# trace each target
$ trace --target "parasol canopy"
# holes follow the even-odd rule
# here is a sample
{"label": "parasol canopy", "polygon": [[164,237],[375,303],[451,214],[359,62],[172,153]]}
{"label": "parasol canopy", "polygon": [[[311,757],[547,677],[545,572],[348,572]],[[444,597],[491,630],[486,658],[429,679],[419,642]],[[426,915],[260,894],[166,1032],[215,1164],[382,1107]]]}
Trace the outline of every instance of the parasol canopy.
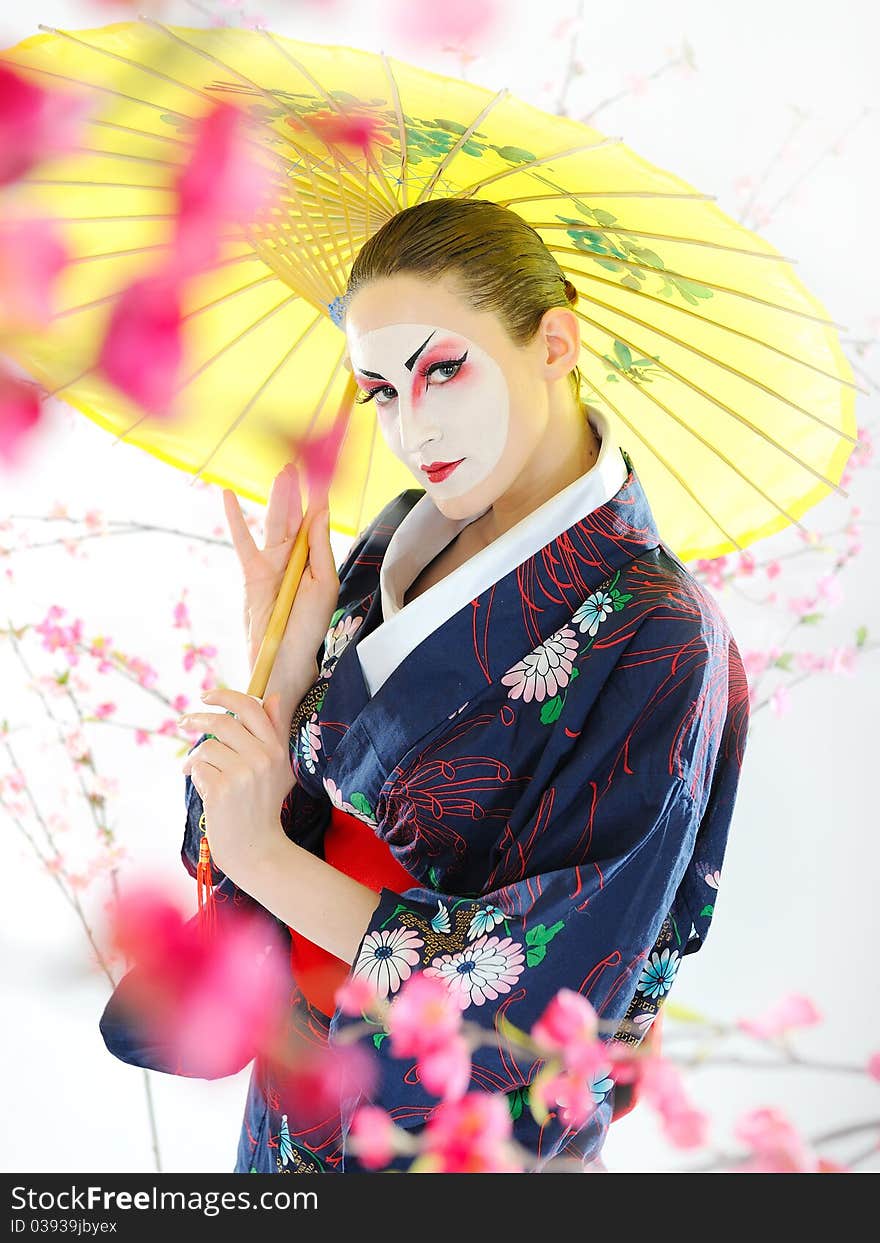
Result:
{"label": "parasol canopy", "polygon": [[[838,487],[856,438],[853,377],[828,312],[771,244],[721,211],[714,198],[642,158],[625,143],[569,118],[543,112],[504,89],[497,92],[362,49],[301,42],[263,30],[181,28],[144,18],[80,32],[46,30],[0,53],[0,62],[44,87],[91,92],[94,108],[78,150],[41,163],[13,186],[17,207],[56,222],[73,258],[58,282],[55,315],[45,331],[15,334],[3,348],[42,385],[124,441],[199,477],[262,503],[287,456],[284,442],[324,432],[354,395],[342,325],[334,311],[360,246],[393,215],[430,197],[483,197],[517,212],[537,231],[579,293],[581,399],[604,410],[639,474],[665,543],[683,560],[718,556],[783,530]],[[226,230],[217,262],[187,283],[180,415],[172,420],[152,417],[104,378],[95,362],[115,300],[130,283],[153,270],[172,241],[175,179],[189,158],[193,123],[221,99],[234,102],[258,124],[256,143],[274,171],[272,210]],[[349,420],[329,498],[332,527],[351,536],[414,479],[385,446],[373,415]],[[353,118],[369,124],[371,140],[362,150],[334,138],[334,123]]]}

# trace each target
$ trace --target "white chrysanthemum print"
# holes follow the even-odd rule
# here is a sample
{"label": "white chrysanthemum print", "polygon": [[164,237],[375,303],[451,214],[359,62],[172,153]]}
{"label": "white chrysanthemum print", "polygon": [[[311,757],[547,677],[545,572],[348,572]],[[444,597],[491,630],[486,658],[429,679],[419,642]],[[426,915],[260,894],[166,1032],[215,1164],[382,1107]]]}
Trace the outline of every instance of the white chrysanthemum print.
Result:
{"label": "white chrysanthemum print", "polygon": [[579,627],[580,631],[589,633],[591,637],[596,634],[600,625],[614,610],[613,596],[609,593],[600,589],[587,597],[573,614],[572,621]]}
{"label": "white chrysanthemum print", "polygon": [[467,939],[472,940],[491,931],[497,925],[503,922],[505,917],[503,911],[493,904],[487,904],[479,909],[473,916],[467,932]]}
{"label": "white chrysanthemum print", "polygon": [[360,617],[345,616],[329,629],[325,638],[325,649],[319,674],[323,677],[328,666],[334,665],[352,639],[356,631],[360,626],[364,619]]}
{"label": "white chrysanthemum print", "polygon": [[508,697],[512,699],[522,698],[525,703],[534,700],[541,702],[556,695],[559,690],[567,686],[570,679],[573,663],[578,647],[574,631],[566,626],[556,632],[510,669],[501,679],[502,684],[510,687]]}
{"label": "white chrysanthemum print", "polygon": [[300,762],[308,772],[315,773],[317,762],[317,754],[322,745],[317,713],[313,712],[310,718],[300,726],[297,747],[297,752]]}
{"label": "white chrysanthemum print", "polygon": [[452,993],[463,1010],[471,1004],[482,1005],[487,1000],[493,1000],[510,991],[524,969],[525,960],[522,945],[508,937],[482,936],[468,948],[456,953],[439,955],[424,969],[424,974],[441,979]]}
{"label": "white chrysanthemum print", "polygon": [[419,963],[424,942],[415,931],[402,927],[369,932],[363,941],[359,955],[352,968],[352,975],[366,976],[382,999],[398,990],[402,982],[410,977],[413,968]]}

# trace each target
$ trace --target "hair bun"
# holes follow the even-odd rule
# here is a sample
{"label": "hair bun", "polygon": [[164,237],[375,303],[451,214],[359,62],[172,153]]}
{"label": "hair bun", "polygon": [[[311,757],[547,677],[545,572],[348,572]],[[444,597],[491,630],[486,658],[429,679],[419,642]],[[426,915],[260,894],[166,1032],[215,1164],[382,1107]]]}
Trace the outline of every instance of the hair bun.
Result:
{"label": "hair bun", "polygon": [[565,278],[564,285],[565,294],[570,303],[575,304],[578,298],[578,291],[569,278]]}

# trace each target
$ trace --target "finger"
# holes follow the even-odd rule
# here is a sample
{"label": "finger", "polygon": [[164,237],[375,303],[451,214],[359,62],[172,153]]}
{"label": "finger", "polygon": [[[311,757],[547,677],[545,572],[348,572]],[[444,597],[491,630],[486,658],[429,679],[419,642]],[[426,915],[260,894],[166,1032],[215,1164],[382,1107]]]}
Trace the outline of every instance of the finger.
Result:
{"label": "finger", "polygon": [[336,569],[329,537],[329,510],[325,508],[316,515],[308,527],[309,550],[309,564],[313,578],[321,582],[329,581]]}
{"label": "finger", "polygon": [[231,489],[223,489],[223,502],[229,528],[235,551],[243,569],[259,551],[242,512],[237,496]]}
{"label": "finger", "polygon": [[289,537],[289,512],[292,507],[295,513],[298,502],[299,484],[290,462],[276,475],[271,487],[264,523],[264,549],[273,548],[285,542]]}
{"label": "finger", "polygon": [[[211,714],[211,720],[218,725],[223,719],[231,721],[233,725],[243,724],[255,738],[267,743],[274,739],[274,729],[259,699],[251,695],[226,688],[216,688],[202,695],[203,702],[217,705],[235,713],[238,718],[237,722],[231,718],[225,718],[219,714]],[[211,728],[211,733],[218,732]]]}
{"label": "finger", "polygon": [[191,776],[199,766],[203,771],[209,768],[221,772],[229,768],[233,760],[238,756],[217,738],[211,738],[203,742],[192,755],[187,757],[181,767],[185,775],[188,771]]}
{"label": "finger", "polygon": [[288,467],[292,480],[288,501],[287,528],[286,534],[288,539],[295,538],[303,522],[303,514],[300,490],[300,475],[295,463],[289,463]]}

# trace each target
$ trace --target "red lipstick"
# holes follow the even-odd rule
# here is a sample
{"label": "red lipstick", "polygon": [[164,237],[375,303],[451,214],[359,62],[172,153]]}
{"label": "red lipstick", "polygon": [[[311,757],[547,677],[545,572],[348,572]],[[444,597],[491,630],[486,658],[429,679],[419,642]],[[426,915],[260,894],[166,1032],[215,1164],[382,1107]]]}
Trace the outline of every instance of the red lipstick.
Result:
{"label": "red lipstick", "polygon": [[428,465],[424,465],[420,468],[428,475],[430,482],[440,482],[446,479],[464,459],[459,459],[458,461],[450,463],[445,463],[435,462]]}

